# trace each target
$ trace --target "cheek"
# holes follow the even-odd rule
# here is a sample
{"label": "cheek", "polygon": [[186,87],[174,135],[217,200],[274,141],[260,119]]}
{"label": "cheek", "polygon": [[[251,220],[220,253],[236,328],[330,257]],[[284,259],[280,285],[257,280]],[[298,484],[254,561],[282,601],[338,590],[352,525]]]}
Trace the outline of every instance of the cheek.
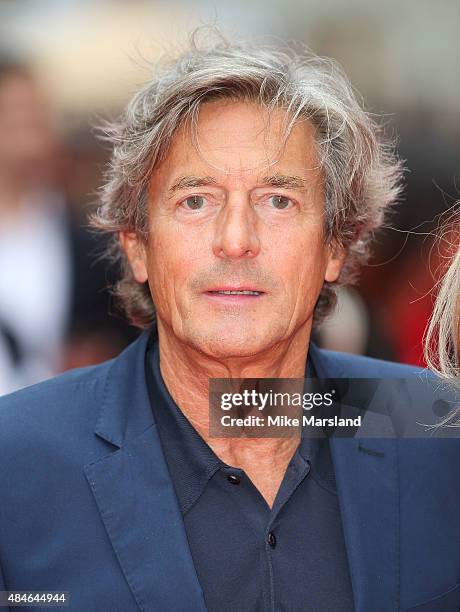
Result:
{"label": "cheek", "polygon": [[200,258],[198,247],[201,241],[182,235],[176,231],[157,231],[152,233],[148,264],[149,274],[149,281],[155,301],[160,298],[164,300],[174,299],[180,296],[182,288],[196,269]]}
{"label": "cheek", "polygon": [[322,240],[321,227],[316,231],[308,230],[286,233],[283,237],[272,240],[268,250],[271,268],[283,279],[288,293],[296,295],[300,293],[306,293],[322,286],[326,267],[327,250]]}

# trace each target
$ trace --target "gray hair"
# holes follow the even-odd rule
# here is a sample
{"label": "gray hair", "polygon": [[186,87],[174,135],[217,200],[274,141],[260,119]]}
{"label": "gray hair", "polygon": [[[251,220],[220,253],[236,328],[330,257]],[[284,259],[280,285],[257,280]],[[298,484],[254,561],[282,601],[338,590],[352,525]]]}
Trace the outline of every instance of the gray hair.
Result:
{"label": "gray hair", "polygon": [[187,123],[195,126],[201,104],[220,99],[232,99],[258,103],[269,110],[280,108],[286,111],[285,138],[298,120],[309,120],[315,128],[317,148],[325,183],[325,209],[326,239],[347,250],[347,258],[337,283],[325,282],[315,308],[314,322],[319,323],[335,303],[334,285],[354,282],[359,265],[366,260],[372,234],[383,222],[385,213],[400,195],[402,166],[394,152],[394,143],[384,139],[383,130],[361,106],[341,68],[331,59],[319,57],[299,44],[257,45],[250,43],[230,43],[223,40],[201,47],[192,39],[190,48],[176,59],[156,68],[153,78],[135,95],[118,121],[105,126],[105,137],[113,146],[112,156],[101,192],[101,204],[91,219],[92,226],[113,234],[107,255],[121,264],[121,279],[114,288],[131,323],[141,328],[149,326],[155,319],[154,306],[147,283],[139,284],[135,280],[118,239],[119,231],[134,231],[146,242],[148,235],[148,184],[152,171],[165,156],[177,129]]}

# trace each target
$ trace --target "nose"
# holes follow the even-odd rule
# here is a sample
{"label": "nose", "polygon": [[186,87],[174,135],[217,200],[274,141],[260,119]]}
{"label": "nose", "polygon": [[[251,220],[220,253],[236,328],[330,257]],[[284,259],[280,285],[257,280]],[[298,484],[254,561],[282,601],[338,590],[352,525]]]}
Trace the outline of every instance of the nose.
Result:
{"label": "nose", "polygon": [[256,214],[251,205],[247,202],[245,198],[240,197],[228,202],[222,209],[217,220],[215,235],[213,243],[213,251],[216,256],[221,258],[232,259],[253,258],[259,253],[260,247],[260,242],[257,233],[256,223],[257,221]]}

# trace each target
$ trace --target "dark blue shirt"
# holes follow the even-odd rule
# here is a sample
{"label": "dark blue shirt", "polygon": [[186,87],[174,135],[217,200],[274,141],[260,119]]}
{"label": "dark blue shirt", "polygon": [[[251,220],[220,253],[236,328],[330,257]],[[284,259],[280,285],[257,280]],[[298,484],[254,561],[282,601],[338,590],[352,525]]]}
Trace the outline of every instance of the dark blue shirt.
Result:
{"label": "dark blue shirt", "polygon": [[272,508],[268,504],[243,470],[228,465],[221,461],[198,433],[172,399],[162,379],[159,364],[158,344],[154,343],[147,355],[147,377],[153,413],[184,522],[192,557],[209,612],[350,612],[354,610],[352,592],[328,438],[303,438],[289,464]]}

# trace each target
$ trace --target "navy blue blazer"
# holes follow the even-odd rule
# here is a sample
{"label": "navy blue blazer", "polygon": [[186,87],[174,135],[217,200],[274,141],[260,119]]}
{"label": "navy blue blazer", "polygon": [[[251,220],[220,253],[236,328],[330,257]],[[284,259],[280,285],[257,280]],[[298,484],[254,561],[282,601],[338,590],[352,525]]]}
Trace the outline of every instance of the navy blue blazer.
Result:
{"label": "navy blue blazer", "polygon": [[[115,359],[94,367],[75,370],[0,399],[0,590],[69,591],[71,611],[129,612],[138,610],[154,612],[206,612],[206,608],[189,549],[180,510],[168,472],[147,395],[144,366],[147,332]],[[460,440],[451,439],[365,439],[365,445],[373,452],[362,452],[363,441],[334,437],[331,446],[353,589],[357,612],[393,612],[411,609],[415,612],[459,612],[460,605]],[[410,368],[386,362],[320,350],[312,345],[309,353],[319,377],[405,377],[413,372]]]}

